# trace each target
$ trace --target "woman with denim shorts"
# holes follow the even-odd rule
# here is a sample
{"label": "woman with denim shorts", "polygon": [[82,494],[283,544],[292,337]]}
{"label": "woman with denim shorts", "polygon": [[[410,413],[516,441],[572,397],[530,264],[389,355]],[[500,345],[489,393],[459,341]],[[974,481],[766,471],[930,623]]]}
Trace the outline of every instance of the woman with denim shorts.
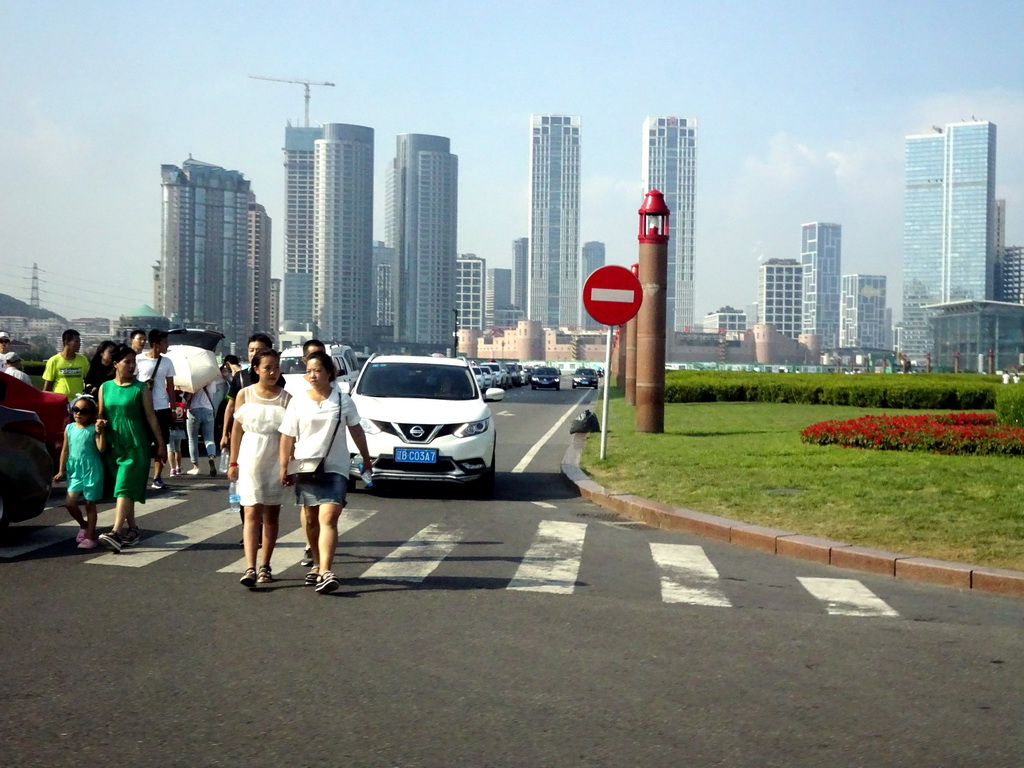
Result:
{"label": "woman with denim shorts", "polygon": [[[319,554],[319,567],[314,566],[304,580],[314,586],[318,593],[329,593],[337,590],[341,583],[331,569],[338,538],[337,523],[345,504],[351,459],[342,427],[347,427],[362,457],[364,467],[372,466],[364,433],[360,425],[360,417],[350,397],[335,387],[336,370],[332,358],[324,352],[313,352],[306,358],[306,379],[312,387],[303,394],[293,397],[287,406],[280,430],[280,479],[283,485],[294,485],[297,504],[309,507],[310,517],[318,526],[317,547]],[[292,459],[313,463],[322,460],[322,473],[292,473],[288,467]]]}

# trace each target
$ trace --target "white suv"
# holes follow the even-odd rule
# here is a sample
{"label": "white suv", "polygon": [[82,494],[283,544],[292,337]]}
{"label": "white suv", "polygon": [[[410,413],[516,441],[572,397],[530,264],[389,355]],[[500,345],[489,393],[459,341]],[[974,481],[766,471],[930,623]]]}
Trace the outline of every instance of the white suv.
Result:
{"label": "white suv", "polygon": [[[387,355],[372,357],[364,366],[350,394],[359,412],[373,463],[373,480],[414,480],[474,483],[481,495],[490,496],[494,489],[496,431],[487,401],[503,400],[504,392],[496,387],[481,391],[466,360],[459,358]],[[356,448],[349,437],[349,452],[356,454]]]}

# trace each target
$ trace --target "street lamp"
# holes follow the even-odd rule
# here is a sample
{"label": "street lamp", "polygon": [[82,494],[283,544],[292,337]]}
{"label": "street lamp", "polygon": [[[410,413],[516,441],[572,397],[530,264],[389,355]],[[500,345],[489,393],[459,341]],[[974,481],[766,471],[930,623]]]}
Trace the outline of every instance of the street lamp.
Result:
{"label": "street lamp", "polygon": [[664,433],[664,395],[665,385],[667,268],[670,212],[660,191],[652,190],[647,193],[639,212],[639,260],[638,277],[643,289],[643,302],[636,317],[636,357],[635,428],[638,433]]}

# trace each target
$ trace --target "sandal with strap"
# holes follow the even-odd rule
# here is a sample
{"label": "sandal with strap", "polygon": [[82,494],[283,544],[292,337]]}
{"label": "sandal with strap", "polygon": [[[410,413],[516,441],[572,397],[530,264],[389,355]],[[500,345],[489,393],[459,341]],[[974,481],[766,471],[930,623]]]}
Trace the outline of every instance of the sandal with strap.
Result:
{"label": "sandal with strap", "polygon": [[332,571],[325,571],[322,575],[316,585],[315,589],[317,593],[323,594],[330,593],[336,590],[340,587],[340,582],[337,576]]}
{"label": "sandal with strap", "polygon": [[272,574],[271,568],[269,564],[264,564],[259,567],[256,583],[270,583],[274,581]]}
{"label": "sandal with strap", "polygon": [[319,579],[320,574],[318,567],[314,566],[306,575],[304,579],[305,584],[309,586],[315,586]]}
{"label": "sandal with strap", "polygon": [[257,582],[257,574],[255,568],[247,568],[240,580],[239,583],[247,588],[251,588],[255,586]]}

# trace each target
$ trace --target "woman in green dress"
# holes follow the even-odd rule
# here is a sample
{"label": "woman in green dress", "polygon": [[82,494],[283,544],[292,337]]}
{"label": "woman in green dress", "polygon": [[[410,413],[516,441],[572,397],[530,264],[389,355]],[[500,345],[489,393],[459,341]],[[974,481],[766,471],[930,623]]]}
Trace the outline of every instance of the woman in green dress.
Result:
{"label": "woman in green dress", "polygon": [[[158,461],[166,461],[166,451],[153,407],[152,396],[148,384],[135,379],[136,353],[128,345],[120,345],[113,354],[115,377],[100,386],[98,424],[103,423],[105,427],[105,446],[115,480],[114,495],[116,502],[113,530],[99,536],[99,543],[117,554],[125,546],[134,546],[140,539],[135,519],[134,506],[136,502],[144,503],[149,474],[151,434],[156,437]],[[128,532],[121,535],[122,526],[127,522]]]}

